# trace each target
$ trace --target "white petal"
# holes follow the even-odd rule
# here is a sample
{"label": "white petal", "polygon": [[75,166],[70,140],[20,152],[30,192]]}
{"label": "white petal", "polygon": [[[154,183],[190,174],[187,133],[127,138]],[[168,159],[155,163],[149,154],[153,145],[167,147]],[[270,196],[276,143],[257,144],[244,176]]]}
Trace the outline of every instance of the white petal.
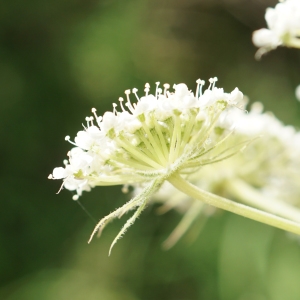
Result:
{"label": "white petal", "polygon": [[53,172],[53,179],[61,179],[66,177],[66,171],[65,169],[61,167],[58,167],[54,169]]}

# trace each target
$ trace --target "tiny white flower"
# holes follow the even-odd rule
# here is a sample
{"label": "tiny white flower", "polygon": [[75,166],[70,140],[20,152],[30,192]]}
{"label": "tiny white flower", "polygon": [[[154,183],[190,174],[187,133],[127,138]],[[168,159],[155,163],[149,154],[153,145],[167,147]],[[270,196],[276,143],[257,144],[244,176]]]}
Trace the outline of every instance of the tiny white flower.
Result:
{"label": "tiny white flower", "polygon": [[265,53],[276,48],[281,45],[289,47],[293,47],[300,48],[300,0],[285,0],[275,6],[275,8],[267,8],[265,18],[269,29],[261,29],[254,31],[252,40],[253,40],[254,45],[260,48],[257,53],[255,57],[259,58]]}

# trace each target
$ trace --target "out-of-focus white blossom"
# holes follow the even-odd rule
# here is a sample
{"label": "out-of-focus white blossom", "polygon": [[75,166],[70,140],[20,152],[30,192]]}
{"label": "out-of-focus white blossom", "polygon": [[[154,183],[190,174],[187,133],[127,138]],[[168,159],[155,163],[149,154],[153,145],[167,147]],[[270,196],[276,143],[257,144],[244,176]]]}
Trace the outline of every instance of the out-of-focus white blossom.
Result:
{"label": "out-of-focus white blossom", "polygon": [[300,101],[300,86],[299,84],[296,88],[295,93],[295,95],[298,101]]}
{"label": "out-of-focus white blossom", "polygon": [[279,46],[283,46],[300,48],[300,0],[285,0],[275,6],[275,8],[267,8],[265,15],[265,18],[269,29],[261,29],[254,31],[253,36],[253,42],[256,46],[260,48],[257,53],[255,57],[259,58],[265,53],[271,50],[275,49]]}

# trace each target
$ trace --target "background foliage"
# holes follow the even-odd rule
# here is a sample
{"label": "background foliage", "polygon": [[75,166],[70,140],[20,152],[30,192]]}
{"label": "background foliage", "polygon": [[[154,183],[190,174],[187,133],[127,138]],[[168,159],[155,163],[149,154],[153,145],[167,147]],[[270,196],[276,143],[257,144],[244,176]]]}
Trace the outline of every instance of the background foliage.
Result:
{"label": "background foliage", "polygon": [[[219,78],[218,86],[230,91],[237,86],[253,101],[263,101],[266,110],[271,110],[287,124],[299,126],[300,104],[295,101],[294,89],[300,82],[300,52],[292,49],[279,49],[268,54],[259,62],[254,60],[255,49],[251,42],[252,31],[265,26],[263,17],[266,6],[273,6],[277,1],[217,0],[92,0],[44,1],[2,1],[0,5],[0,136],[2,143],[0,150],[1,164],[0,183],[1,199],[0,222],[0,298],[9,300],[112,299],[166,299],[183,300],[196,299],[231,300],[300,299],[300,254],[299,241],[283,232],[228,213],[221,213],[211,218],[198,236],[197,223],[176,246],[166,253],[160,246],[181,218],[174,210],[161,217],[156,212],[157,206],[149,207],[114,249],[111,258],[107,256],[110,243],[125,220],[121,220],[108,226],[100,240],[94,240],[90,246],[86,242],[94,226],[94,221],[72,200],[70,192],[64,191],[56,195],[60,182],[46,180],[53,167],[60,165],[70,147],[63,139],[67,134],[74,137],[92,107],[97,107],[100,114],[108,110],[125,89],[136,87],[142,90],[145,82],[152,84],[156,81],[175,83],[184,82],[194,90],[196,78],[207,79],[214,76]],[[82,197],[82,203],[95,219],[99,219],[123,203],[129,197],[122,194],[119,188],[98,188]]]}

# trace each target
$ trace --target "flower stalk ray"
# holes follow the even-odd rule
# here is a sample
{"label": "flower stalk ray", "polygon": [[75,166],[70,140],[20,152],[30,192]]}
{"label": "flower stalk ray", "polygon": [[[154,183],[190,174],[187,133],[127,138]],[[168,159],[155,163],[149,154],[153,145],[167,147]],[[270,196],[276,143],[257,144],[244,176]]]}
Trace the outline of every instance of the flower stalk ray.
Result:
{"label": "flower stalk ray", "polygon": [[236,202],[216,195],[203,190],[191,184],[185,180],[178,174],[173,174],[168,180],[174,187],[195,199],[200,200],[208,204],[224,210],[232,212],[241,216],[243,216],[259,222],[273,226],[296,234],[300,235],[300,224],[274,215]]}

